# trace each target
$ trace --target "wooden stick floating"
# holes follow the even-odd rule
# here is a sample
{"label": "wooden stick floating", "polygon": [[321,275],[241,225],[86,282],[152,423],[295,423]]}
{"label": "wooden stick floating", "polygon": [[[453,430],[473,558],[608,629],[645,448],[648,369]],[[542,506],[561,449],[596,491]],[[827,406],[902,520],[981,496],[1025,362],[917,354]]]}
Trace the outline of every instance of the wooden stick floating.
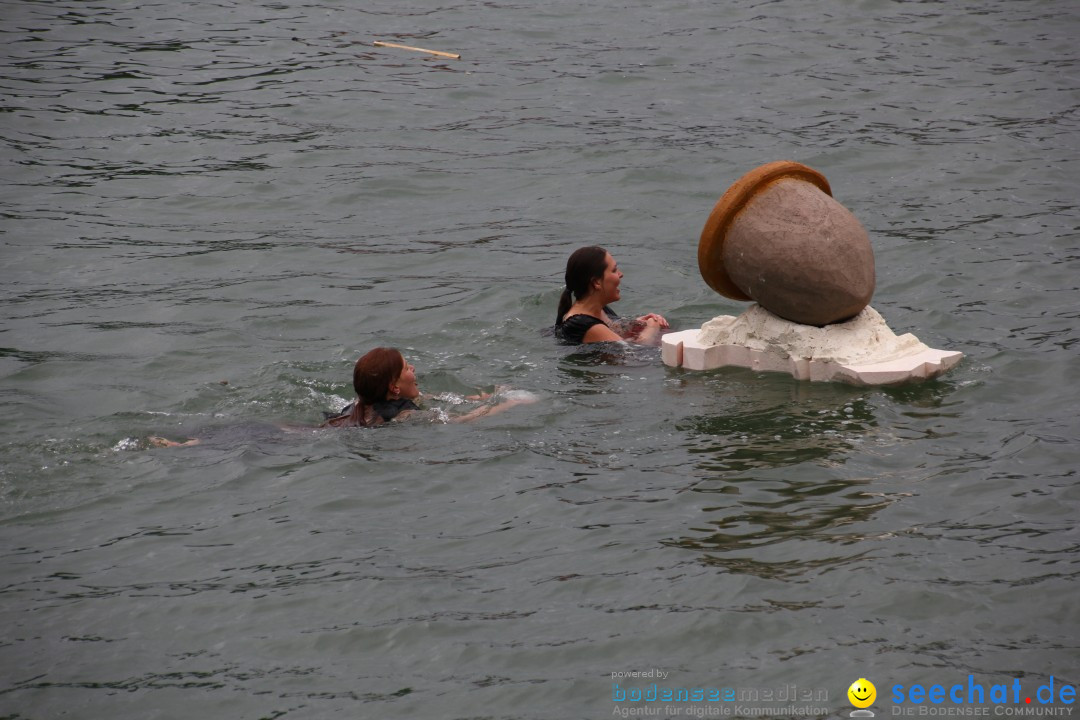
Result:
{"label": "wooden stick floating", "polygon": [[460,59],[461,55],[457,54],[417,47],[394,43],[381,41],[375,41],[373,44],[380,47],[386,47],[402,49],[432,54],[433,55],[455,59]]}

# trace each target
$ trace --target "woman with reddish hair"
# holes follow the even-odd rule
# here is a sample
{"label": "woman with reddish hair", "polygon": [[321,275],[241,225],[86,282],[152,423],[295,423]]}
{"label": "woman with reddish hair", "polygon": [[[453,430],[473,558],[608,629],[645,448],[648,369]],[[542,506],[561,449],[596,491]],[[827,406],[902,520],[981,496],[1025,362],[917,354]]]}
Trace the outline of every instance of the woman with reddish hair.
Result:
{"label": "woman with reddish hair", "polygon": [[[368,352],[355,363],[353,375],[353,385],[358,399],[335,415],[329,417],[320,427],[370,427],[403,420],[422,409],[416,402],[421,397],[414,366],[408,363],[397,348],[378,347]],[[499,413],[513,406],[535,402],[536,396],[526,391],[502,389],[492,395],[485,393],[463,399],[473,401],[494,400],[463,415],[451,416],[442,415],[441,419],[448,422],[461,422]],[[182,442],[154,436],[148,439],[151,447],[182,447],[200,444],[203,440],[194,438]],[[266,425],[272,431],[294,431],[303,429],[297,426]]]}
{"label": "woman with reddish hair", "polygon": [[[322,427],[363,426],[380,425],[387,422],[404,420],[420,408],[415,402],[421,395],[413,365],[409,364],[396,348],[379,347],[368,352],[358,360],[354,368],[353,384],[358,400],[324,423]],[[535,396],[522,390],[503,393],[498,404],[481,406],[466,414],[450,418],[454,422],[468,421],[482,416],[496,414],[510,407],[535,401]],[[484,394],[466,399],[483,400],[492,396]]]}
{"label": "woman with reddish hair", "polygon": [[353,374],[353,386],[358,399],[336,416],[328,419],[324,426],[365,426],[381,424],[399,417],[403,419],[419,407],[413,402],[420,394],[413,366],[408,364],[400,352],[394,348],[378,347],[368,352],[355,363]]}

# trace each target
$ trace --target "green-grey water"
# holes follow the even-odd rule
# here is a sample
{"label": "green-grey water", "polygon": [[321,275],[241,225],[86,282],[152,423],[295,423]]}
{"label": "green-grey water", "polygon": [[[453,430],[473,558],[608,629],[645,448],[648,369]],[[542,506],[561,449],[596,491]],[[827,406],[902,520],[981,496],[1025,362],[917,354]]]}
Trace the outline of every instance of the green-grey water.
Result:
{"label": "green-grey water", "polygon": [[[862,676],[877,684],[879,718],[895,685],[1022,682],[1025,691],[1080,683],[1078,416],[1080,12],[1067,0],[646,3],[195,2],[11,0],[0,5],[2,110],[0,410],[0,718],[609,718],[622,706],[613,697],[616,672],[662,670],[671,687],[803,688],[828,694],[818,715],[848,716],[847,686]],[[733,369],[696,373],[664,367],[655,348],[607,354],[560,347],[549,336],[567,254],[586,243],[609,247],[625,273],[620,313],[661,312],[679,329],[746,308],[709,291],[696,269],[696,239],[716,198],[746,170],[782,158],[819,169],[871,235],[879,274],[873,305],[895,329],[966,357],[938,380],[884,390],[815,383]],[[403,348],[430,395],[509,385],[538,394],[538,403],[470,424],[278,433],[276,423],[311,427],[351,397],[351,363],[376,344]],[[147,449],[148,435],[206,438],[192,449]],[[371,45],[376,39],[458,53],[460,61]],[[709,702],[645,706],[681,712],[734,709]]]}

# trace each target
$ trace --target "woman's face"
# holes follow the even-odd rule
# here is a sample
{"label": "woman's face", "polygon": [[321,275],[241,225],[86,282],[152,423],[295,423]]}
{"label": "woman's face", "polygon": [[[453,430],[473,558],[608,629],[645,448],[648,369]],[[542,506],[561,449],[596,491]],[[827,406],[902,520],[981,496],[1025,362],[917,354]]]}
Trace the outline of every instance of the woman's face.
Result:
{"label": "woman's face", "polygon": [[391,391],[396,393],[399,398],[412,399],[418,398],[421,393],[418,385],[415,372],[415,367],[406,360],[404,360],[404,366],[400,374],[391,387]]}
{"label": "woman's face", "polygon": [[598,280],[594,281],[594,287],[595,291],[599,292],[604,305],[620,300],[620,291],[619,287],[623,274],[618,268],[617,263],[609,252],[605,257],[606,263],[606,267],[603,275]]}

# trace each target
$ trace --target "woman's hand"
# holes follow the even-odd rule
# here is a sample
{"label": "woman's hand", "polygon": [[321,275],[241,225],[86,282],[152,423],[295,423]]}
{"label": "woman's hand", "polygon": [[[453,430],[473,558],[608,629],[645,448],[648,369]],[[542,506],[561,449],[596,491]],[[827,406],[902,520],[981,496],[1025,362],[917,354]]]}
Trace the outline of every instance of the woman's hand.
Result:
{"label": "woman's hand", "polygon": [[175,441],[159,436],[152,436],[148,438],[149,446],[157,448],[172,447],[186,447],[200,444],[201,441],[197,438],[192,438],[185,441]]}
{"label": "woman's hand", "polygon": [[464,415],[453,417],[450,422],[467,422],[485,416],[495,415],[514,406],[536,403],[540,398],[529,391],[510,389],[506,386],[496,386],[495,400],[495,404],[486,404],[476,408]]}
{"label": "woman's hand", "polygon": [[635,319],[631,324],[627,338],[641,344],[656,345],[662,331],[668,329],[669,325],[665,318],[655,313],[649,313]]}
{"label": "woman's hand", "polygon": [[478,394],[474,395],[465,396],[464,400],[471,401],[485,401],[503,392],[511,389],[510,386],[504,385],[495,385],[493,392],[489,393],[485,391],[480,391]]}
{"label": "woman's hand", "polygon": [[533,393],[525,390],[518,390],[507,388],[500,392],[498,406],[504,406],[508,407],[517,405],[532,404],[538,401],[539,397]]}
{"label": "woman's hand", "polygon": [[666,319],[661,315],[654,313],[650,313],[636,318],[636,321],[644,324],[648,327],[651,323],[649,322],[654,320],[660,330],[667,329],[670,327]]}

